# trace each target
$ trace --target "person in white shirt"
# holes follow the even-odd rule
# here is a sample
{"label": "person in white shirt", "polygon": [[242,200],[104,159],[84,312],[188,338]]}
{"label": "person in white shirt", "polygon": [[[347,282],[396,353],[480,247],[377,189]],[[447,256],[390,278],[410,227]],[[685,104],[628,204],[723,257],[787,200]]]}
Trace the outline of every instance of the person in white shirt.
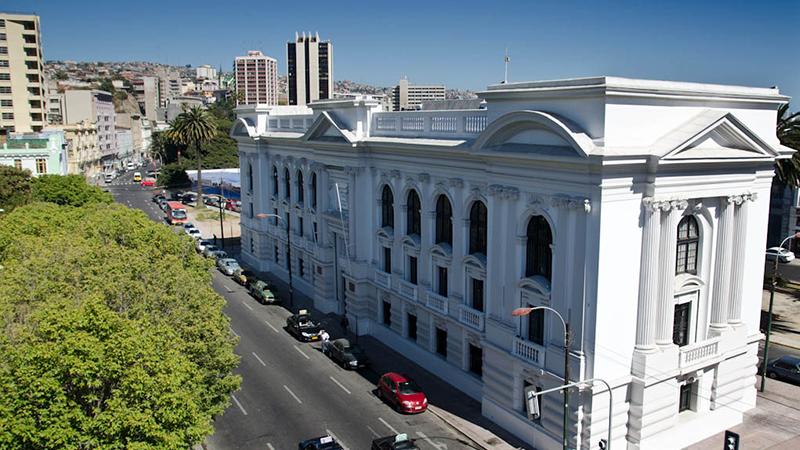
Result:
{"label": "person in white shirt", "polygon": [[326,330],[325,331],[324,329],[319,332],[319,336],[321,341],[321,347],[323,352],[327,351],[327,347],[329,344],[330,337]]}

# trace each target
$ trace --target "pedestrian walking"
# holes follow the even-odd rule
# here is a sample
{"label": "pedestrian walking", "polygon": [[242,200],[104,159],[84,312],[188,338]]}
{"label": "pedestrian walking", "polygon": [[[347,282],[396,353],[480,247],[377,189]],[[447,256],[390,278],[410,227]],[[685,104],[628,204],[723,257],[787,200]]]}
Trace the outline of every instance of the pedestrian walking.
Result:
{"label": "pedestrian walking", "polygon": [[213,234],[213,242],[215,246],[217,243],[217,238],[216,234]]}
{"label": "pedestrian walking", "polygon": [[321,331],[320,329],[319,335],[321,342],[321,348],[323,353],[327,353],[330,337],[326,330],[322,329]]}

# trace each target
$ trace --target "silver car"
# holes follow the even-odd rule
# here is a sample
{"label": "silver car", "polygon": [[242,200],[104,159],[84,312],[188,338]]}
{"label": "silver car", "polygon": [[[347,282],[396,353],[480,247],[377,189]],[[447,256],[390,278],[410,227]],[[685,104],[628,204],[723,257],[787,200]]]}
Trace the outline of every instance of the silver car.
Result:
{"label": "silver car", "polygon": [[198,239],[195,245],[196,250],[200,253],[203,253],[207,245],[212,245],[212,241],[204,239]]}
{"label": "silver car", "polygon": [[219,250],[219,249],[216,245],[212,244],[205,244],[203,251],[202,249],[202,254],[207,257],[211,257],[211,252]]}
{"label": "silver car", "polygon": [[216,259],[222,259],[227,258],[227,254],[225,251],[217,249],[217,250],[210,251],[208,256],[213,258]]}
{"label": "silver car", "polygon": [[217,266],[219,270],[223,273],[228,276],[232,276],[235,272],[241,268],[236,260],[232,258],[221,258],[217,260]]}

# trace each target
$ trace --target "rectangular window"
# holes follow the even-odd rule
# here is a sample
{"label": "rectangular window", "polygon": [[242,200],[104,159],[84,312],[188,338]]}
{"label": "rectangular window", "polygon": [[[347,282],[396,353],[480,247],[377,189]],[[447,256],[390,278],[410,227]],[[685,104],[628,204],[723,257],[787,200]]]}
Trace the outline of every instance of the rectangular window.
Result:
{"label": "rectangular window", "polygon": [[0,73],[0,81],[8,81],[11,79],[10,74],[11,73]]}
{"label": "rectangular window", "polygon": [[0,47],[0,54],[8,54],[8,48],[6,47]]}
{"label": "rectangular window", "polygon": [[248,203],[248,217],[253,218],[254,216],[254,212],[253,205],[252,203]]}
{"label": "rectangular window", "polygon": [[418,271],[417,262],[417,258],[413,256],[409,256],[409,268],[408,281],[416,286],[417,282],[417,269]]}
{"label": "rectangular window", "polygon": [[12,113],[2,113],[2,119],[9,120],[15,119],[14,118],[14,114]]}
{"label": "rectangular window", "polygon": [[6,33],[0,33],[0,41],[5,41],[7,40],[7,36]]}
{"label": "rectangular window", "polygon": [[285,254],[285,264],[287,268],[288,270],[291,264],[290,255],[287,245],[287,250]]}
{"label": "rectangular window", "polygon": [[469,346],[469,371],[478,376],[482,378],[482,348],[481,348],[470,343]]}
{"label": "rectangular window", "polygon": [[472,308],[478,311],[484,312],[484,284],[483,280],[471,278],[472,292]]}
{"label": "rectangular window", "polygon": [[8,68],[9,66],[9,61],[7,60],[0,60],[0,67],[4,68]]}
{"label": "rectangular window", "polygon": [[675,305],[674,313],[673,332],[673,343],[679,346],[684,346],[688,344],[689,336],[691,302],[687,302],[681,304]]}
{"label": "rectangular window", "polygon": [[305,276],[304,261],[302,258],[298,258],[298,270],[301,278],[304,278]]}
{"label": "rectangular window", "polygon": [[276,246],[274,248],[274,259],[275,263],[278,263],[279,257],[279,248],[280,247]]}
{"label": "rectangular window", "polygon": [[535,310],[528,315],[528,340],[539,345],[543,345],[544,331],[544,310]]}
{"label": "rectangular window", "polygon": [[443,329],[436,327],[436,353],[446,358],[447,356],[447,331]]}
{"label": "rectangular window", "polygon": [[686,383],[680,386],[679,401],[679,412],[683,412],[691,409],[692,405],[692,394],[694,383]]}
{"label": "rectangular window", "polygon": [[387,301],[383,301],[383,314],[382,321],[383,319],[383,324],[387,326],[391,326],[391,303]]}
{"label": "rectangular window", "polygon": [[448,297],[448,268],[439,266],[437,269],[437,293],[444,297]]}
{"label": "rectangular window", "polygon": [[409,313],[407,316],[407,328],[408,338],[417,341],[417,316]]}
{"label": "rectangular window", "polygon": [[46,159],[41,158],[37,158],[36,160],[36,164],[37,174],[46,174],[47,172],[47,163]]}
{"label": "rectangular window", "polygon": [[299,217],[298,220],[299,236],[302,237],[304,236],[304,219],[301,217]]}
{"label": "rectangular window", "polygon": [[317,222],[313,222],[313,234],[314,242],[317,243],[319,242],[318,237],[318,226]]}
{"label": "rectangular window", "polygon": [[391,247],[383,247],[383,272],[391,274],[392,266],[392,262]]}
{"label": "rectangular window", "polygon": [[21,170],[22,170],[22,160],[20,159],[15,159],[14,161],[14,165],[16,169]]}
{"label": "rectangular window", "polygon": [[11,93],[11,87],[9,86],[0,86],[0,94],[6,93],[5,94]]}
{"label": "rectangular window", "polygon": [[5,107],[13,107],[13,101],[9,99],[2,99],[4,100],[0,100],[0,106]]}
{"label": "rectangular window", "polygon": [[277,208],[273,208],[273,225],[277,226],[278,224],[278,220],[279,216]]}

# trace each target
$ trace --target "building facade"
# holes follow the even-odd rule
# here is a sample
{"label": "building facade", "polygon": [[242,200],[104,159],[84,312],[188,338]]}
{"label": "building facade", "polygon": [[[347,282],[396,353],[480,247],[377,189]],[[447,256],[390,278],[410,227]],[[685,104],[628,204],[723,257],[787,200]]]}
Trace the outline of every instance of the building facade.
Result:
{"label": "building facade", "polygon": [[393,88],[391,96],[392,98],[392,106],[394,111],[415,110],[422,109],[423,102],[438,101],[443,101],[446,97],[446,89],[444,85],[410,85],[407,79],[401,79],[398,84]]}
{"label": "building facade", "polygon": [[234,67],[235,84],[237,93],[237,104],[255,104],[278,105],[278,93],[277,60],[265,55],[259,51],[248,51],[247,56],[240,56],[235,58]]}
{"label": "building facade", "polygon": [[102,155],[103,163],[106,168],[112,168],[115,164],[117,148],[116,141],[116,115],[113,102],[112,94],[106,91],[94,90],[67,90],[64,94],[64,120],[66,124],[74,124],[83,121],[89,121],[96,124],[98,144]]}
{"label": "building facade", "polygon": [[46,95],[39,16],[34,15],[5,13],[0,11],[0,140],[4,139],[12,132],[23,133],[41,131],[47,123],[46,104]]}
{"label": "building facade", "polygon": [[217,70],[213,66],[207,65],[202,65],[196,68],[195,72],[196,79],[201,80],[217,80]]}
{"label": "building facade", "polygon": [[141,113],[150,121],[154,122],[157,118],[157,109],[160,105],[159,98],[159,78],[146,76],[132,80],[133,94],[139,106]]}
{"label": "building facade", "polygon": [[33,176],[50,174],[61,175],[66,175],[68,167],[66,150],[67,146],[64,132],[59,130],[52,130],[39,132],[11,134],[7,141],[0,146],[0,165],[14,166],[19,169],[29,170]]}
{"label": "building facade", "polygon": [[319,100],[331,99],[333,95],[333,62],[332,43],[328,41],[320,41],[319,35],[303,32],[301,36],[296,33],[295,42],[287,42],[287,66],[289,105],[304,105]]}
{"label": "building facade", "polygon": [[66,146],[67,174],[83,174],[87,179],[92,179],[102,171],[102,155],[98,143],[97,126],[91,121],[85,120],[76,124],[62,125],[51,125],[46,129],[61,130],[65,134]]}
{"label": "building facade", "polygon": [[[775,110],[789,99],[770,89],[602,77],[495,85],[481,93],[487,109],[466,111],[384,112],[376,100],[361,99],[318,102],[308,109],[241,107],[231,135],[239,144],[242,185],[242,257],[246,263],[284,278],[292,265],[295,288],[313,297],[317,309],[347,315],[353,332],[372,335],[481,402],[484,415],[539,449],[562,448],[562,397],[555,393],[541,398],[541,417],[529,419],[524,408],[525,389],[548,389],[564,384],[562,323],[550,312],[512,318],[515,307],[547,306],[558,310],[573,330],[568,359],[572,381],[601,377],[613,387],[613,413],[604,387],[572,393],[568,437],[571,447],[594,449],[611,421],[614,448],[681,448],[741,422],[744,411],[754,406],[763,267],[769,193],[775,159],[792,155],[774,136]],[[258,219],[258,213],[276,214],[282,219]],[[287,233],[292,233],[291,261],[287,249]]]}

